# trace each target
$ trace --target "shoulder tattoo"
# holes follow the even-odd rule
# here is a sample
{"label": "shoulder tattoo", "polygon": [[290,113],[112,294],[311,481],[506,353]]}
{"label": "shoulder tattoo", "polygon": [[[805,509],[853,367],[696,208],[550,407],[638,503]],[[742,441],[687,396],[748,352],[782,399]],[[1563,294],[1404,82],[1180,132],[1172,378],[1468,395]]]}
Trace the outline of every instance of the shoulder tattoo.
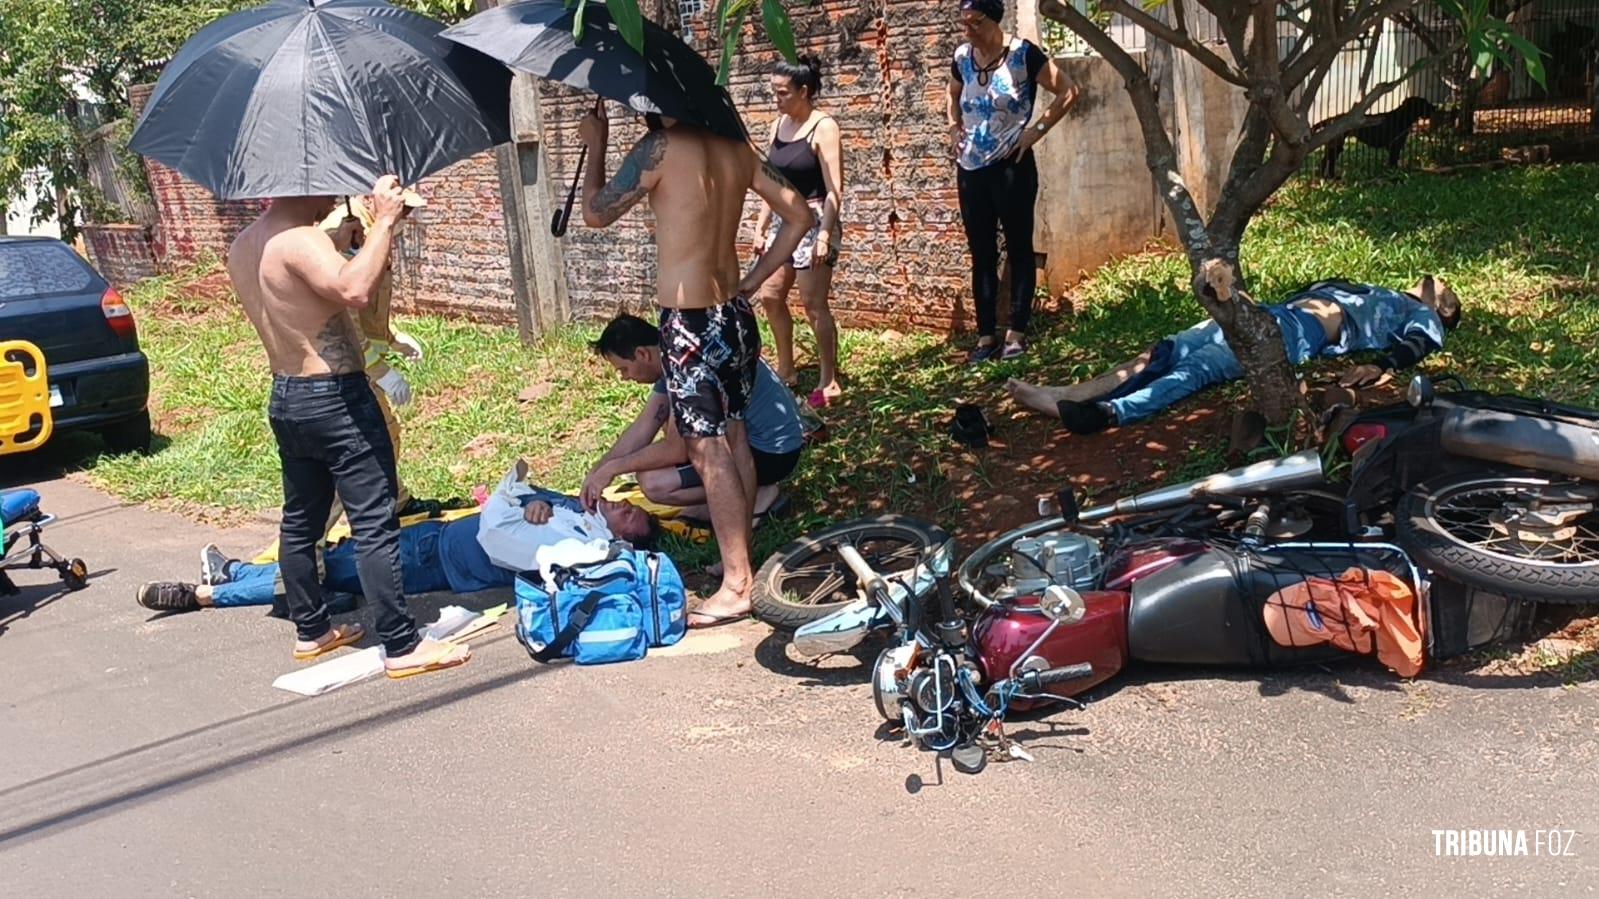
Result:
{"label": "shoulder tattoo", "polygon": [[644,174],[659,167],[664,158],[667,146],[667,135],[662,131],[653,131],[646,134],[633,148],[625,158],[617,173],[597,194],[594,201],[595,210],[608,219],[615,220],[640,200],[646,191],[642,183]]}

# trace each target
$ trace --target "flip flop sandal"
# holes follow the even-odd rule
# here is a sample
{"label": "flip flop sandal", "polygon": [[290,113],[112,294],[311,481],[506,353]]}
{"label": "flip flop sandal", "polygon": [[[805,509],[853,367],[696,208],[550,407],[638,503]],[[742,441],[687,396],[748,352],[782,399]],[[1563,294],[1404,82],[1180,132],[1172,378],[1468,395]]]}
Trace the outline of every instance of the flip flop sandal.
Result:
{"label": "flip flop sandal", "polygon": [[294,661],[310,661],[339,649],[357,642],[365,636],[364,628],[360,624],[337,625],[329,630],[334,635],[333,639],[310,650],[295,649],[293,655]]}
{"label": "flip flop sandal", "polygon": [[754,527],[758,528],[771,520],[783,518],[791,507],[790,495],[781,492],[768,508],[764,511],[755,515],[754,520]]}
{"label": "flip flop sandal", "polygon": [[1015,342],[1017,343],[1007,343],[1004,347],[1000,356],[1001,361],[1006,361],[1016,359],[1022,357],[1028,351],[1025,343]]}
{"label": "flip flop sandal", "polygon": [[441,650],[425,662],[401,668],[391,668],[385,665],[386,676],[391,679],[402,679],[461,666],[469,660],[471,655],[469,647],[464,644],[448,644],[448,648]]}
{"label": "flip flop sandal", "polygon": [[726,615],[719,615],[691,609],[687,614],[691,616],[699,616],[701,620],[709,619],[706,623],[696,624],[693,620],[689,620],[685,626],[690,630],[704,630],[751,619],[754,613],[748,612]]}
{"label": "flip flop sandal", "polygon": [[820,389],[816,389],[810,394],[807,400],[808,404],[814,409],[819,409],[827,407],[832,400]]}

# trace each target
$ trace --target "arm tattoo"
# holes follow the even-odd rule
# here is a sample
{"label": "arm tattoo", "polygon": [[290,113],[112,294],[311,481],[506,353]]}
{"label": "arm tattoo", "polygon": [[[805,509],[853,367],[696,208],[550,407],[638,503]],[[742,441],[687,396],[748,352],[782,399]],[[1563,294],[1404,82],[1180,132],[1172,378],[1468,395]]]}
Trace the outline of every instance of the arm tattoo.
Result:
{"label": "arm tattoo", "polygon": [[763,158],[762,163],[763,173],[770,179],[782,188],[792,189],[792,185],[770,160]]}
{"label": "arm tattoo", "polygon": [[342,374],[361,371],[363,367],[363,358],[353,321],[348,313],[341,310],[333,315],[313,341],[317,354],[327,365],[333,374]]}
{"label": "arm tattoo", "polygon": [[614,222],[639,201],[647,191],[642,182],[644,173],[653,170],[659,166],[665,155],[667,140],[665,132],[654,131],[645,135],[628,154],[615,176],[595,195],[592,205],[594,211],[608,222]]}

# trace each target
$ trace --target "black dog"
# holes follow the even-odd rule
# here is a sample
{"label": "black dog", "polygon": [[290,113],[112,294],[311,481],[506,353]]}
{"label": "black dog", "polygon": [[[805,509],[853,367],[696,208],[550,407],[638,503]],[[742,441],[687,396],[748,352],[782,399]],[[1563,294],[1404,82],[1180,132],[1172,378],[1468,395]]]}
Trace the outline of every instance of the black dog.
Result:
{"label": "black dog", "polygon": [[[1388,150],[1388,163],[1390,167],[1398,167],[1403,148],[1415,123],[1422,118],[1431,119],[1439,110],[1433,103],[1422,97],[1412,95],[1392,111],[1373,117],[1370,123],[1352,132],[1353,137],[1369,147]],[[1327,145],[1320,174],[1327,178],[1337,178],[1337,164],[1343,149],[1344,137],[1338,137]]]}

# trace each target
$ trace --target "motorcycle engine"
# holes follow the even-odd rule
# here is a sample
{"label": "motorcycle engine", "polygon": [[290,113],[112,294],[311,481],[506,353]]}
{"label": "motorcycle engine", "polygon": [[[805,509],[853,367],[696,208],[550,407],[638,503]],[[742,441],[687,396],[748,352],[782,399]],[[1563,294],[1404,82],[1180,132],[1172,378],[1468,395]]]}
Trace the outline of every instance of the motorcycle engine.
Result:
{"label": "motorcycle engine", "polygon": [[994,592],[994,598],[1001,601],[1018,596],[1042,594],[1050,585],[1063,585],[1078,591],[1091,590],[1098,586],[1103,568],[1103,558],[1097,541],[1069,531],[1058,531],[1016,541],[1012,544],[1009,559],[991,568],[989,572],[1003,579],[1003,584]]}

